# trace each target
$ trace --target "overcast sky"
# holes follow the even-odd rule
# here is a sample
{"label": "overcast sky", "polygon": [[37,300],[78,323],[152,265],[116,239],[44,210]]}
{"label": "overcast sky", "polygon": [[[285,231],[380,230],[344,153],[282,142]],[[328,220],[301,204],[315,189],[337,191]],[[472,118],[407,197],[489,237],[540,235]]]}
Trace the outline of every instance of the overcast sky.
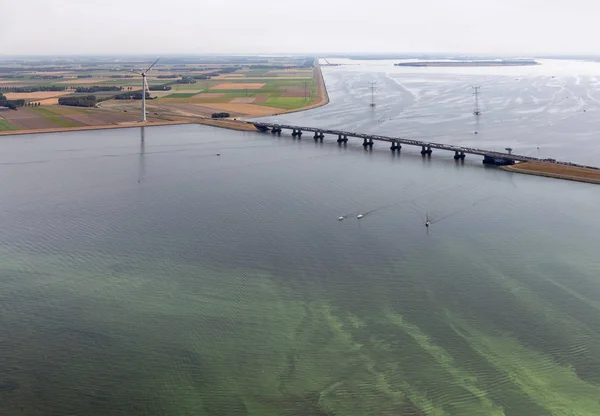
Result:
{"label": "overcast sky", "polygon": [[0,54],[105,54],[128,53],[153,54],[177,53],[382,52],[449,52],[514,54],[529,55],[547,53],[580,54],[600,54],[600,1],[590,0],[322,0],[21,0],[0,0]]}

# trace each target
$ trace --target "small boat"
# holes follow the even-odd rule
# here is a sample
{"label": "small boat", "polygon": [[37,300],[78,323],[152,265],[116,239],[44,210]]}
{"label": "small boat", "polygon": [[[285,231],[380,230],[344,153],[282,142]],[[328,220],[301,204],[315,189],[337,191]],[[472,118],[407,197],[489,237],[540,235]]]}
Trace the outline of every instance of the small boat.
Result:
{"label": "small boat", "polygon": [[345,217],[341,216],[337,219],[340,221],[344,220],[344,218]]}
{"label": "small boat", "polygon": [[357,219],[359,219],[363,218],[364,215],[362,214],[358,214],[357,217]]}
{"label": "small boat", "polygon": [[218,156],[219,156],[222,154],[220,153],[215,154]]}

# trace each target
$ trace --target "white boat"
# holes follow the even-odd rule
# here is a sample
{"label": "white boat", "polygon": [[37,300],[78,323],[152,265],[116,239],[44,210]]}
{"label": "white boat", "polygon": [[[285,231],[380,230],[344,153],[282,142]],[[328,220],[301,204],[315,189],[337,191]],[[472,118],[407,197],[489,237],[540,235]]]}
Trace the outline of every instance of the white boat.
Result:
{"label": "white boat", "polygon": [[359,219],[363,218],[363,214],[358,214],[357,218]]}
{"label": "white boat", "polygon": [[337,219],[340,221],[344,220],[344,217],[342,216]]}

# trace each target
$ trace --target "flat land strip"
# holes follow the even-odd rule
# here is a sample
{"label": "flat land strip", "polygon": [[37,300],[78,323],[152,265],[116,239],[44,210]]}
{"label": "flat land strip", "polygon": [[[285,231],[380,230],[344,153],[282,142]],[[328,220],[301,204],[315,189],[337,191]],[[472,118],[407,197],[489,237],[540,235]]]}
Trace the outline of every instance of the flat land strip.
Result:
{"label": "flat land strip", "polygon": [[[313,66],[314,59],[298,57],[262,58],[258,65],[251,61],[259,58],[238,58],[240,63],[232,63],[231,58],[215,63],[160,63],[148,74],[148,84],[155,89],[149,92],[151,97],[147,102],[147,116],[154,121],[168,121],[180,116],[198,116],[203,119],[217,112],[228,112],[231,119],[273,115],[306,109],[326,104],[328,100],[320,68]],[[48,61],[29,66],[25,63],[17,61],[5,63],[0,62],[0,91],[10,100],[25,100],[26,106],[0,115],[0,131],[5,131],[90,127],[107,125],[111,126],[138,121],[141,117],[139,95],[141,79],[129,71],[146,67],[149,63],[136,57],[116,64],[114,60],[99,63],[94,61],[84,65]],[[94,95],[96,107],[66,107],[57,105],[60,97],[77,97]],[[114,99],[117,94],[132,93],[125,99]],[[40,103],[39,107],[27,106],[28,103]],[[93,90],[75,91],[79,87]],[[24,93],[23,89],[34,91]]]}
{"label": "flat land strip", "polygon": [[50,98],[63,96],[68,95],[72,93],[72,91],[37,91],[39,92],[17,93],[13,93],[9,92],[3,93],[7,99],[11,100],[24,99],[28,101],[35,101],[42,100]]}
{"label": "flat land strip", "polygon": [[235,83],[226,83],[218,84],[212,87],[211,86],[211,90],[242,90],[240,89],[256,90],[261,89],[266,84],[262,83],[247,83],[237,82]]}
{"label": "flat land strip", "polygon": [[591,183],[600,184],[600,170],[577,167],[552,163],[526,162],[525,162],[510,166],[504,166],[503,169],[514,172],[562,179],[576,181]]}

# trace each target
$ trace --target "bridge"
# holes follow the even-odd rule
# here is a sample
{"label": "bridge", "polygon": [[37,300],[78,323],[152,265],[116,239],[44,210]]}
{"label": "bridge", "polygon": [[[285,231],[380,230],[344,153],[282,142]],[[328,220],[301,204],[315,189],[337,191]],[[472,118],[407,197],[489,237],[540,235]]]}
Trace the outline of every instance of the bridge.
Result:
{"label": "bridge", "polygon": [[483,163],[497,165],[511,165],[517,162],[539,162],[552,163],[569,166],[598,170],[599,168],[590,166],[580,165],[568,162],[563,162],[552,159],[545,159],[515,154],[511,152],[507,153],[440,143],[422,141],[403,138],[361,133],[338,130],[270,123],[256,122],[251,122],[257,129],[264,132],[269,131],[274,134],[280,134],[284,130],[292,130],[292,136],[299,139],[302,137],[303,132],[310,132],[314,133],[313,139],[316,141],[323,141],[325,134],[330,135],[337,136],[337,143],[347,143],[349,137],[363,139],[363,146],[366,148],[372,148],[375,141],[391,143],[390,150],[399,152],[403,145],[408,145],[417,147],[421,147],[421,154],[429,156],[436,149],[454,152],[454,160],[464,160],[466,154],[470,154],[483,156]]}

